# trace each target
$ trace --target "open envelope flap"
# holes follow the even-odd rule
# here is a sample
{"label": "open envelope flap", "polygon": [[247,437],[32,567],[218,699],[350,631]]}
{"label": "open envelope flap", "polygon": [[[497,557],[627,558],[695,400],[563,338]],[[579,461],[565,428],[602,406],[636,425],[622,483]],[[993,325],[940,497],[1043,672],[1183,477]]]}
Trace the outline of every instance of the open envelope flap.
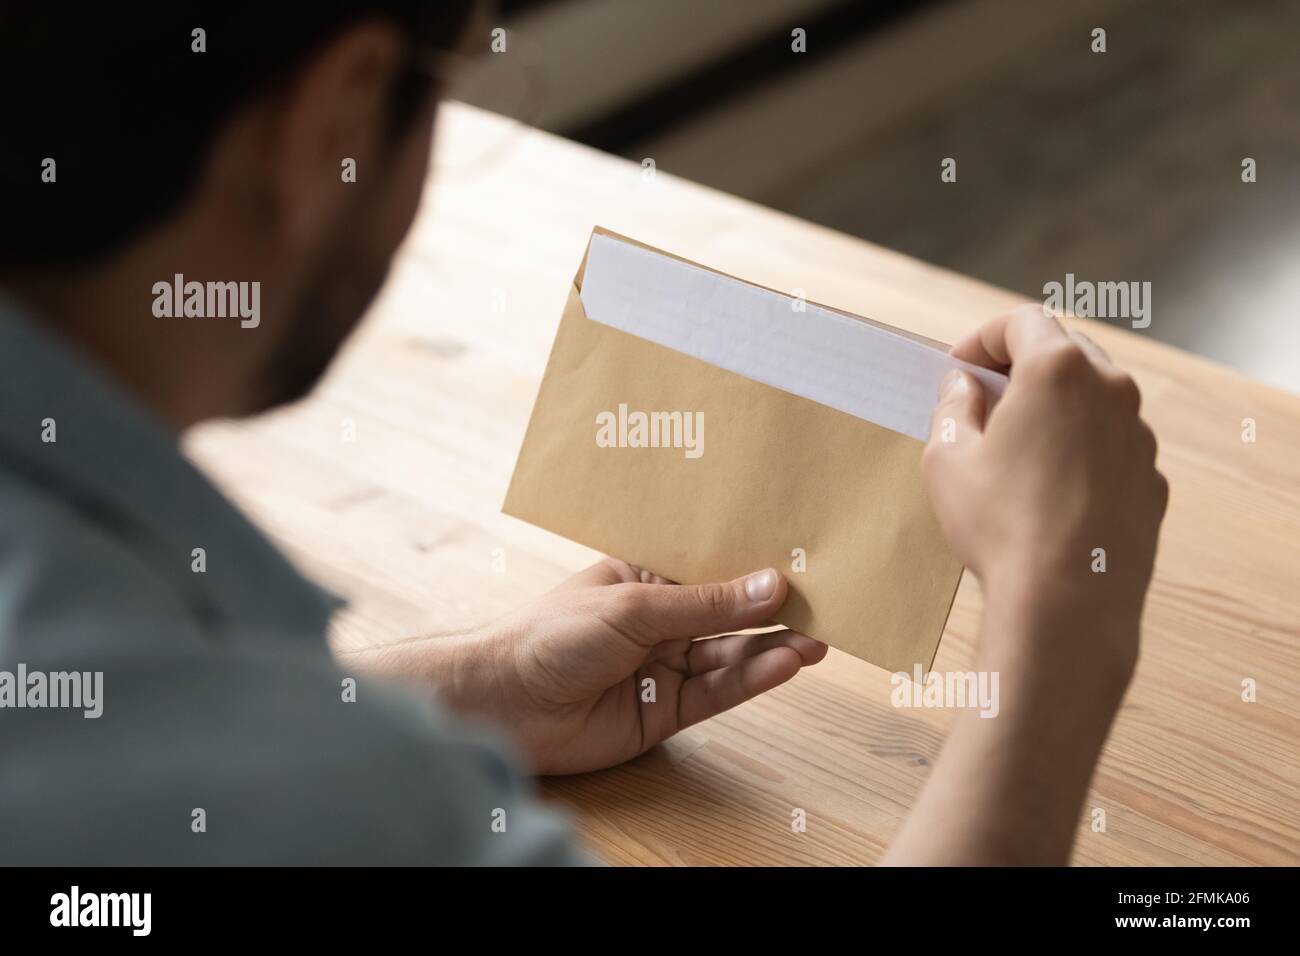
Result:
{"label": "open envelope flap", "polygon": [[[777,620],[894,672],[930,666],[962,571],[938,530],[920,481],[921,441],[586,318],[580,294],[582,269],[569,295],[504,506],[504,512],[674,580],[689,583],[724,580],[770,565],[785,572],[791,595]],[[597,425],[636,412],[678,412],[700,423],[696,458],[683,447],[600,447]]]}
{"label": "open envelope flap", "polygon": [[[601,235],[716,275],[730,278],[727,274],[715,269],[699,264],[599,226],[593,229],[591,239]],[[809,300],[807,305],[835,312],[853,320],[881,328],[932,348],[947,351],[948,345],[911,331],[886,325],[862,316],[852,314]],[[581,292],[591,246],[589,240],[573,283],[576,288]],[[785,295],[778,290],[747,281],[746,284],[779,295]]]}

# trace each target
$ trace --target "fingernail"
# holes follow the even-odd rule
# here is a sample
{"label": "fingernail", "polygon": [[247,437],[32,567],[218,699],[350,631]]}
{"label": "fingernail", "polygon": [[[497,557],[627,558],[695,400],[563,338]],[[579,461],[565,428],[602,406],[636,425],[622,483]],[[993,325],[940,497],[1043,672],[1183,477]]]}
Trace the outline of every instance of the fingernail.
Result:
{"label": "fingernail", "polygon": [[958,369],[952,369],[945,376],[941,383],[940,390],[940,397],[945,398],[962,394],[968,387],[968,376]]}
{"label": "fingernail", "polygon": [[775,592],[777,584],[776,572],[772,568],[749,575],[745,581],[745,589],[747,597],[753,602],[758,603],[768,600]]}

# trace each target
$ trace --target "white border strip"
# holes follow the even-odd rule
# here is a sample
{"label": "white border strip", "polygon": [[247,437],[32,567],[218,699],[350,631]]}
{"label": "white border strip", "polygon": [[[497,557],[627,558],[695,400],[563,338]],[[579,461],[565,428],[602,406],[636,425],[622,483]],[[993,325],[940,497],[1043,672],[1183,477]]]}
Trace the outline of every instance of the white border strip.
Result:
{"label": "white border strip", "polygon": [[592,236],[580,295],[588,318],[790,393],[803,397],[925,442],[942,379],[951,368],[965,368],[984,382],[991,402],[1000,397],[1008,380],[1001,374],[957,360],[942,351],[863,321],[810,304],[796,312],[798,300],[602,235]]}

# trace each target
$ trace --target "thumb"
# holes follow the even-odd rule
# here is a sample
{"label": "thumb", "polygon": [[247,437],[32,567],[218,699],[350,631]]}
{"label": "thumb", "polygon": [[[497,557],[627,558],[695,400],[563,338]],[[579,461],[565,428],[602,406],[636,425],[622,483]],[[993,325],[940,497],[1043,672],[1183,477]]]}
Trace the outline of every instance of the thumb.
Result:
{"label": "thumb", "polygon": [[788,587],[784,577],[772,567],[729,582],[697,585],[653,584],[629,584],[617,586],[631,604],[631,619],[638,624],[639,637],[648,645],[674,639],[699,637],[769,624],[773,615],[785,601]]}
{"label": "thumb", "polygon": [[986,405],[983,388],[975,377],[968,372],[960,369],[952,369],[941,384],[939,400],[931,419],[931,426],[928,444],[932,446],[951,447],[967,443],[977,437],[983,431]]}

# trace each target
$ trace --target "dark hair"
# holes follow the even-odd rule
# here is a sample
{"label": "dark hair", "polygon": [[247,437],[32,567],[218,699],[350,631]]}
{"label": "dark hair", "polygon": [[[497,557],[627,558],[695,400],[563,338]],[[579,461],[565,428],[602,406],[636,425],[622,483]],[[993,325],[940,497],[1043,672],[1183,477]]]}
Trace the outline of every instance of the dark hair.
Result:
{"label": "dark hair", "polygon": [[[175,211],[194,190],[207,152],[218,132],[239,108],[282,87],[313,54],[350,25],[372,19],[391,21],[410,39],[412,68],[404,71],[391,92],[389,127],[395,134],[403,130],[432,91],[432,80],[413,68],[422,50],[454,48],[472,12],[473,0],[337,0],[188,2],[59,4],[44,0],[0,0],[0,269],[85,263],[107,255]],[[56,183],[42,182],[45,158],[56,160]],[[205,30],[206,53],[193,52],[195,28]]]}

